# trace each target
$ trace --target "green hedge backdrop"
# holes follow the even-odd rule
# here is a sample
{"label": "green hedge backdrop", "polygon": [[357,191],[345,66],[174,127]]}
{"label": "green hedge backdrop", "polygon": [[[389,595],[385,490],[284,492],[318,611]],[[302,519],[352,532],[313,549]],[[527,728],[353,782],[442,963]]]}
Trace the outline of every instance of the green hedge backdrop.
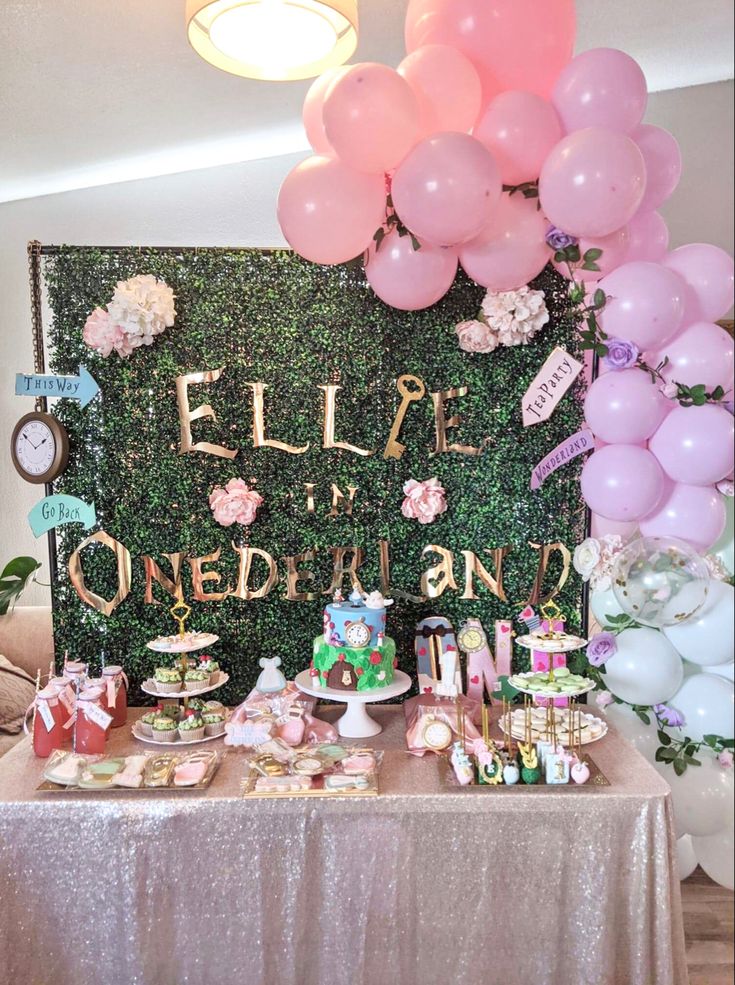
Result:
{"label": "green hedge backdrop", "polygon": [[[399,601],[389,612],[389,633],[396,639],[402,669],[414,673],[413,630],[419,617],[444,614],[458,627],[467,616],[481,617],[491,637],[495,618],[514,618],[533,584],[538,556],[526,543],[563,541],[571,548],[584,537],[585,514],[579,490],[579,461],[558,472],[535,494],[528,488],[532,466],[582,424],[579,382],[547,423],[523,429],[520,399],[555,343],[574,351],[574,323],[562,279],[548,267],[533,285],[545,290],[552,321],[527,347],[499,349],[488,355],[468,355],[458,348],[454,325],[477,314],[484,292],[461,274],[447,297],[430,311],[409,314],[390,309],[374,297],[358,267],[321,268],[287,251],[61,248],[45,258],[45,278],[53,318],[49,333],[52,372],[75,373],[82,362],[98,381],[102,393],[82,411],[74,401],[60,401],[55,411],[71,435],[71,463],[54,490],[95,502],[99,527],[126,545],[133,558],[132,592],[108,619],[82,603],[68,580],[67,557],[87,534],[76,524],[58,530],[59,577],[53,593],[56,650],[97,664],[102,649],[107,662],[121,662],[137,686],[161,660],[144,646],[149,639],[175,629],[167,610],[172,601],[156,584],[160,606],[143,604],[145,577],[141,555],[151,555],[168,571],[164,553],[187,549],[193,557],[222,548],[222,585],[235,582],[238,558],[229,541],[243,541],[241,528],[222,529],[214,520],[207,502],[211,488],[236,476],[255,480],[264,501],[250,539],[277,559],[317,547],[318,588],[330,586],[332,546],[359,544],[366,551],[362,580],[367,590],[379,587],[379,538],[390,540],[393,584],[418,595],[421,573],[438,559],[421,559],[422,548],[432,542],[454,551],[458,589],[420,606]],[[289,678],[308,665],[313,638],[321,632],[323,601],[285,601],[284,564],[279,560],[280,583],[265,601],[194,602],[190,628],[217,632],[222,640],[210,651],[232,676],[222,698],[234,704],[255,684],[260,656],[280,655]],[[126,360],[102,358],[85,347],[81,330],[90,311],[110,301],[116,281],[143,273],[163,278],[176,294],[177,324]],[[400,436],[407,449],[400,462],[381,457],[400,400],[394,381],[405,372],[421,377],[430,391],[467,385],[470,394],[449,406],[463,417],[454,440],[477,445],[488,435],[492,442],[480,459],[451,454],[429,457],[435,434],[431,399],[412,405]],[[225,366],[217,384],[191,388],[191,407],[210,402],[218,418],[193,423],[194,438],[241,449],[234,462],[199,454],[178,455],[179,425],[174,379],[180,374]],[[501,603],[480,584],[477,602],[462,601],[463,549],[472,550],[493,569],[485,548],[513,545],[504,568],[509,603]],[[435,474],[447,490],[449,511],[427,527],[401,517],[402,486],[409,478],[426,479]],[[265,382],[267,436],[312,447],[302,457],[252,447],[252,393],[245,383],[258,380]],[[368,460],[342,450],[322,450],[323,394],[317,385],[339,382],[337,439],[379,451]],[[114,596],[116,582],[113,552],[94,546],[82,554],[87,587],[107,598]],[[359,486],[353,516],[329,517],[331,483]],[[583,589],[574,571],[559,601],[572,626],[579,626]],[[316,515],[306,513],[305,482],[315,483]],[[185,596],[190,602],[190,570],[184,567]],[[555,560],[548,571],[551,585],[560,569]],[[260,582],[261,568],[256,560],[251,581]],[[133,701],[148,700],[134,688]]]}

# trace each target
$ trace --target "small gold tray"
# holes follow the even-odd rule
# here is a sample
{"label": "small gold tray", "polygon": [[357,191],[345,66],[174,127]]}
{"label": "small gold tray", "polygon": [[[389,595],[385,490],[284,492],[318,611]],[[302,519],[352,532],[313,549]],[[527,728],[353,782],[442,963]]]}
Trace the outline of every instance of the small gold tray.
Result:
{"label": "small gold tray", "polygon": [[314,777],[311,788],[301,791],[257,791],[255,787],[256,781],[262,775],[255,770],[251,769],[241,784],[242,794],[245,799],[274,799],[327,798],[331,799],[346,797],[351,798],[376,796],[379,792],[377,771],[367,774],[368,787],[363,789],[341,790],[332,791],[324,788],[323,783],[323,775]]}
{"label": "small gold tray", "polygon": [[[164,786],[142,786],[137,788],[111,785],[96,789],[60,784],[45,779],[35,788],[39,792],[45,792],[93,795],[113,793],[148,794],[178,792],[184,792],[206,789],[210,784],[221,762],[221,757],[217,754],[212,760],[202,780],[197,784],[186,786],[174,786],[172,769],[171,782]],[[186,753],[175,754],[171,753],[172,758],[179,760],[189,757]],[[106,757],[94,757],[99,760]],[[153,757],[161,756],[159,752]]]}
{"label": "small gold tray", "polygon": [[582,791],[610,786],[610,782],[591,758],[585,755],[584,760],[590,771],[590,777],[585,784],[577,784],[572,780],[567,784],[546,784],[543,774],[537,784],[529,785],[521,782],[512,785],[500,784],[494,785],[475,782],[466,786],[460,785],[449,762],[447,757],[442,755],[439,759],[439,774],[442,787],[453,792],[484,792],[489,791],[510,793],[514,791],[535,792],[550,791]]}

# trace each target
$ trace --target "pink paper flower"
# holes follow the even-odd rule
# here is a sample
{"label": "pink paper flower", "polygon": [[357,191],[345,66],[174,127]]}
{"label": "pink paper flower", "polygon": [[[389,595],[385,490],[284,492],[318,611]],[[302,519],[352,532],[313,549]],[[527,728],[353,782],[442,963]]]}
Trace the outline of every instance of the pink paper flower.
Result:
{"label": "pink paper flower", "polygon": [[83,330],[83,339],[86,344],[106,358],[115,350],[122,359],[128,356],[134,351],[127,337],[119,325],[113,324],[107,311],[98,307],[88,317]]}
{"label": "pink paper flower", "polygon": [[732,768],[734,759],[733,754],[730,750],[724,750],[718,755],[718,760],[720,764],[723,768]]}
{"label": "pink paper flower", "polygon": [[405,497],[401,509],[403,516],[409,519],[416,519],[422,524],[432,523],[438,515],[447,511],[446,493],[436,477],[421,482],[411,479],[404,485],[403,490]]}
{"label": "pink paper flower", "polygon": [[614,699],[610,691],[605,690],[598,691],[595,697],[595,701],[599,708],[603,709],[613,703]]}
{"label": "pink paper flower", "polygon": [[255,521],[258,509],[264,501],[256,491],[252,489],[241,478],[235,478],[230,480],[224,488],[216,486],[209,497],[209,503],[216,521],[222,526],[229,527],[236,523],[249,526]]}
{"label": "pink paper flower", "polygon": [[472,353],[490,353],[498,346],[499,342],[496,334],[492,332],[486,323],[478,320],[469,320],[458,324],[455,330],[458,336],[460,349]]}

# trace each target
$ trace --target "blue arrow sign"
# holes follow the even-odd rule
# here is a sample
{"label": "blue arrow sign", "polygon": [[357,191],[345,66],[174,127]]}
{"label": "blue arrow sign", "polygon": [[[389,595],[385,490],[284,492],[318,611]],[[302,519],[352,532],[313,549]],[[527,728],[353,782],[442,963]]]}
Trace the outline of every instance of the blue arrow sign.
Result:
{"label": "blue arrow sign", "polygon": [[38,537],[52,528],[67,523],[82,523],[85,529],[89,529],[96,524],[96,512],[94,503],[88,504],[76,497],[58,494],[46,497],[34,506],[28,515],[28,520],[34,536]]}
{"label": "blue arrow sign", "polygon": [[85,407],[99,391],[99,387],[94,379],[84,366],[80,366],[79,376],[67,376],[28,374],[17,373],[16,378],[15,391],[16,395],[39,397],[64,397],[79,400],[81,408]]}

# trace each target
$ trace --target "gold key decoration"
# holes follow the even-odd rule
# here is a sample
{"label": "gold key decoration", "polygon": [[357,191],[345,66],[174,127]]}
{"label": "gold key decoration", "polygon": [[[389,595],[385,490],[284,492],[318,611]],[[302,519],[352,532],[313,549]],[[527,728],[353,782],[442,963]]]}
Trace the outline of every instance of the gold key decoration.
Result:
{"label": "gold key decoration", "polygon": [[[404,445],[398,441],[405,416],[411,403],[423,399],[426,392],[425,384],[418,377],[406,374],[398,378],[397,387],[403,399],[395,418],[383,456],[386,460],[391,458],[400,459],[406,450]],[[409,389],[407,385],[409,382],[419,389]]]}

